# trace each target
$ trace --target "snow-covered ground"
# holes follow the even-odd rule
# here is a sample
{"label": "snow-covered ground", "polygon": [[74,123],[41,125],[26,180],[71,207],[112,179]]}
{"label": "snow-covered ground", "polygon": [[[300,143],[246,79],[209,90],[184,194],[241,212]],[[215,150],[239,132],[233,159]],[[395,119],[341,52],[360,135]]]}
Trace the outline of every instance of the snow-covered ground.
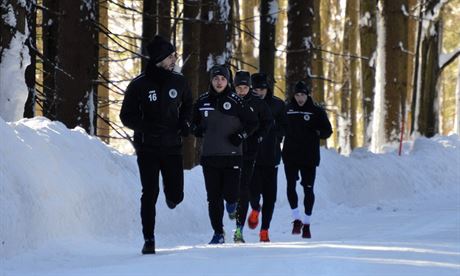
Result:
{"label": "snow-covered ground", "polygon": [[220,246],[207,246],[212,234],[208,217],[204,185],[200,166],[185,173],[185,201],[174,210],[168,210],[161,193],[157,205],[157,255],[140,255],[142,240],[139,212],[140,187],[135,157],[121,154],[78,129],[68,130],[63,124],[40,118],[11,123],[0,121],[0,275],[311,275],[460,275],[460,138],[456,136],[417,139],[404,145],[404,155],[398,156],[394,147],[388,146],[385,154],[373,154],[364,149],[355,150],[349,157],[341,156],[331,150],[322,150],[322,163],[318,170],[316,185],[317,198],[312,223],[312,240],[305,240],[291,235],[290,212],[285,193],[285,181],[282,165],[279,172],[278,198],[270,232],[271,244],[258,243],[258,231],[246,229],[244,233],[248,243],[236,246],[232,241],[233,222],[225,218],[227,244]]}

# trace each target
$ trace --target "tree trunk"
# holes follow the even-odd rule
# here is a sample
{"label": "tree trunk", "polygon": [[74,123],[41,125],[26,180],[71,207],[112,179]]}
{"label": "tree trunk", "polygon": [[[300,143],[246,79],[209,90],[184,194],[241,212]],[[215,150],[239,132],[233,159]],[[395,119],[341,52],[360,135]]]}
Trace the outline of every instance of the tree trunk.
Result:
{"label": "tree trunk", "polygon": [[418,79],[419,86],[417,86],[416,95],[416,99],[414,111],[414,126],[413,131],[421,134],[427,137],[431,137],[438,133],[438,125],[437,102],[438,98],[437,87],[437,81],[440,72],[439,63],[439,50],[441,41],[439,38],[441,14],[441,7],[442,3],[438,0],[427,2],[422,13],[424,18],[431,18],[428,22],[420,27],[423,29],[419,33],[421,37],[419,62]]}
{"label": "tree trunk", "polygon": [[343,45],[344,60],[343,75],[344,81],[341,93],[341,116],[344,121],[340,130],[342,152],[346,154],[350,153],[352,149],[360,145],[360,139],[363,135],[360,130],[362,129],[357,119],[358,113],[362,111],[361,102],[358,96],[360,90],[359,81],[359,61],[356,57],[358,56],[359,28],[358,24],[359,6],[359,2],[356,0],[351,0],[346,2],[346,6],[344,32]]}
{"label": "tree trunk", "polygon": [[437,106],[436,102],[438,95],[436,87],[439,74],[439,68],[438,64],[439,56],[439,46],[440,41],[437,34],[440,30],[439,25],[439,21],[434,23],[433,29],[435,30],[436,35],[428,35],[422,42],[421,47],[421,57],[422,61],[420,65],[421,67],[421,82],[420,93],[421,91],[420,112],[418,115],[418,130],[420,134],[427,137],[431,137],[438,133],[437,125],[438,126]]}
{"label": "tree trunk", "polygon": [[455,118],[454,123],[455,121],[454,128],[454,134],[455,132],[458,136],[460,133],[460,62],[459,60],[458,64],[457,81],[455,93]]}
{"label": "tree trunk", "polygon": [[261,1],[260,6],[260,33],[259,56],[259,71],[264,72],[270,76],[274,78],[275,55],[276,23],[278,15],[278,0],[269,0],[267,1]]}
{"label": "tree trunk", "polygon": [[322,50],[322,39],[321,27],[322,29],[321,20],[320,9],[321,1],[319,0],[314,0],[313,37],[314,50],[312,57],[312,72],[313,76],[312,83],[313,96],[315,100],[321,102],[325,102],[325,98],[324,79],[323,57]]}
{"label": "tree trunk", "polygon": [[29,63],[29,56],[27,46],[25,46],[27,39],[26,5],[25,1],[13,0],[8,0],[0,5],[0,75],[0,117],[6,121],[15,121],[23,118],[24,110],[24,105],[28,95],[27,88],[24,78],[23,80],[25,68]]}
{"label": "tree trunk", "polygon": [[274,81],[275,79],[274,94],[284,100],[286,93],[285,89],[286,85],[285,76],[286,60],[285,56],[286,56],[285,50],[287,35],[283,30],[286,28],[287,16],[286,10],[288,5],[286,0],[278,0],[280,12],[278,18],[276,25],[276,29],[279,30],[275,38],[276,42],[276,48],[281,50],[275,53],[275,74]]}
{"label": "tree trunk", "polygon": [[360,69],[361,61],[358,57],[359,55],[359,0],[350,0],[346,3],[350,5],[350,13],[349,11],[351,27],[349,45],[349,51],[352,56],[349,60],[350,64],[350,99],[350,112],[351,134],[351,149],[362,146],[363,145],[364,127],[361,119],[363,111],[363,101],[361,85],[361,81],[362,77]]}
{"label": "tree trunk", "polygon": [[[416,12],[418,8],[418,4],[419,0],[408,0],[407,15],[412,15],[408,17],[408,38],[407,42],[408,44],[407,48],[408,52],[407,79],[406,104],[407,106],[411,107],[412,103],[413,96],[414,86],[413,80],[416,72],[415,67],[415,57],[417,37],[418,22],[419,20],[415,17],[413,15],[417,15]],[[405,126],[404,124],[404,136],[406,137],[410,134],[413,117],[411,108],[406,108],[404,115]]]}
{"label": "tree trunk", "polygon": [[26,67],[25,74],[25,80],[28,90],[28,96],[24,107],[24,111],[23,118],[31,118],[35,116],[35,110],[36,94],[35,85],[36,63],[36,5],[35,1],[26,2],[26,15],[28,31],[28,36],[26,44],[29,50],[30,60],[30,64]]}
{"label": "tree trunk", "polygon": [[56,108],[57,119],[63,122],[67,127],[72,128],[79,126],[85,129],[89,134],[94,135],[96,130],[96,110],[97,88],[95,81],[98,77],[98,31],[93,23],[98,21],[98,7],[95,0],[91,1],[86,1],[87,5],[81,5],[80,1],[68,0],[60,0],[60,16],[57,53],[58,62],[61,69],[56,72],[56,87],[58,95],[58,103]]}
{"label": "tree trunk", "polygon": [[[419,88],[420,67],[420,62],[421,60],[420,55],[423,27],[423,20],[418,20],[417,29],[415,49],[414,60],[414,67],[413,72],[414,70],[413,78],[411,79],[412,83],[412,90],[411,113],[411,119],[410,134],[416,133],[418,128],[417,126],[420,95]],[[423,18],[423,10],[420,4],[417,8],[418,18]],[[422,0],[421,5],[424,0]]]}
{"label": "tree trunk", "polygon": [[370,124],[374,107],[374,96],[375,76],[375,72],[377,40],[377,24],[376,20],[377,0],[369,0],[365,1],[360,1],[360,39],[361,55],[366,59],[361,62],[362,82],[363,104],[363,110],[364,136],[365,134],[364,142],[367,146],[369,144],[371,139]]}
{"label": "tree trunk", "polygon": [[[229,67],[230,70],[232,66],[231,62],[233,58],[234,49],[233,45],[234,35],[235,37],[234,30],[234,25],[236,24],[235,20],[234,11],[234,0],[227,0],[220,3],[221,7],[220,8],[223,13],[227,13],[226,19],[224,17],[225,27],[225,49],[226,63]],[[233,74],[231,69],[230,74],[233,79]],[[233,82],[233,80],[230,81]]]}
{"label": "tree trunk", "polygon": [[[110,126],[108,122],[110,121],[110,109],[109,90],[106,83],[104,83],[97,86],[97,94],[98,98],[97,105],[98,116],[97,121],[97,134],[102,140],[108,144],[110,143]],[[108,50],[109,46],[108,39],[107,35],[100,31],[98,36],[99,38],[99,45],[102,45],[104,47],[99,47],[99,74],[103,76],[98,78],[103,82],[106,80],[110,79],[109,68],[109,61],[108,63],[109,55]],[[99,6],[99,24],[108,30],[108,2],[101,2]]]}
{"label": "tree trunk", "polygon": [[57,52],[57,44],[59,24],[59,19],[58,15],[59,9],[59,0],[43,0],[43,4],[46,8],[43,12],[42,40],[43,44],[43,54],[44,58],[43,63],[43,92],[44,96],[43,109],[43,115],[51,120],[56,120],[56,107],[57,103],[56,82],[56,74]]}
{"label": "tree trunk", "polygon": [[[157,0],[143,0],[142,28],[142,36],[141,49],[143,57],[147,57],[148,55],[146,47],[153,38],[157,32]],[[142,57],[141,66],[143,72],[147,64],[148,59]]]}
{"label": "tree trunk", "polygon": [[242,6],[242,15],[240,27],[242,30],[242,36],[240,41],[242,52],[242,61],[243,65],[240,69],[248,71],[252,73],[257,72],[259,63],[255,51],[256,47],[255,42],[255,29],[256,20],[255,7],[257,7],[258,0],[245,0],[240,2]]}
{"label": "tree trunk", "polygon": [[351,142],[350,142],[352,133],[351,132],[351,108],[350,104],[351,100],[351,78],[352,74],[350,66],[351,65],[350,50],[350,35],[352,31],[352,24],[350,16],[352,3],[354,4],[354,0],[346,1],[345,16],[344,26],[343,43],[343,50],[344,56],[342,72],[343,77],[343,81],[342,88],[340,91],[340,115],[339,119],[340,123],[339,133],[339,137],[341,153],[345,154],[349,154],[351,151]]}
{"label": "tree trunk", "polygon": [[[385,71],[383,96],[384,124],[384,143],[391,142],[397,142],[399,139],[401,118],[405,108],[405,97],[407,89],[407,53],[405,52],[407,48],[407,16],[404,15],[401,6],[407,7],[407,0],[385,0],[381,2],[383,7],[381,11],[385,24],[385,49],[384,47],[385,55]],[[383,144],[379,144],[380,148]]]}
{"label": "tree trunk", "polygon": [[293,89],[297,81],[302,80],[306,81],[307,84],[311,86],[311,61],[313,41],[313,24],[314,12],[313,1],[295,0],[289,0],[288,13],[288,30],[287,45],[286,68],[286,86],[287,98],[291,98]]}
{"label": "tree trunk", "polygon": [[163,37],[167,40],[171,40],[171,0],[158,0],[158,34]]}
{"label": "tree trunk", "polygon": [[173,23],[171,27],[171,40],[173,43],[173,44],[177,46],[178,41],[177,40],[177,32],[179,28],[178,26],[182,24],[183,24],[183,22],[179,20],[175,19],[179,17],[179,12],[180,14],[179,7],[179,0],[173,0],[172,7],[172,14],[173,20],[172,18]]}
{"label": "tree trunk", "polygon": [[229,57],[226,46],[227,38],[226,34],[228,25],[227,24],[231,9],[226,9],[229,4],[228,0],[221,1],[219,0],[202,0],[203,4],[201,14],[202,23],[201,27],[200,56],[200,83],[199,81],[200,94],[208,90],[207,89],[209,84],[209,77],[208,72],[211,67],[216,64],[227,64]]}
{"label": "tree trunk", "polygon": [[[330,112],[330,120],[334,130],[331,139],[328,139],[328,144],[337,148],[339,152],[341,152],[339,136],[343,122],[343,117],[340,116],[340,112],[341,100],[340,93],[342,81],[343,65],[343,58],[336,54],[328,53],[326,57],[330,62],[327,63],[327,77],[331,80],[328,84],[327,91],[327,105],[332,112]],[[344,26],[342,20],[340,19],[341,9],[340,5],[335,0],[331,0],[327,1],[323,1],[321,9],[322,18],[328,21],[322,25],[327,26],[326,33],[328,40],[332,43],[326,43],[326,49],[330,52],[337,53],[341,53],[343,45],[342,40],[342,35]]]}
{"label": "tree trunk", "polygon": [[[201,0],[184,0],[184,11],[183,38],[183,57],[185,62],[181,71],[188,80],[194,101],[197,99],[200,92],[199,87],[199,78],[197,74],[201,68],[199,63],[200,59],[200,23],[195,20],[200,13]],[[198,164],[197,156],[198,154],[196,146],[196,140],[191,134],[184,142],[183,152],[184,158],[184,169],[190,169]]]}

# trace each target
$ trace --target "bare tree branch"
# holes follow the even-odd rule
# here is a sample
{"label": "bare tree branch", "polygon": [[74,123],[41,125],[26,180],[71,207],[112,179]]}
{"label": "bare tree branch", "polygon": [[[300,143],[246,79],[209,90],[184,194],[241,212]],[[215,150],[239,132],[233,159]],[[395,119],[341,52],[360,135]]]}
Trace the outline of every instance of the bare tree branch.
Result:
{"label": "bare tree branch", "polygon": [[450,64],[460,55],[460,48],[457,48],[457,49],[450,53],[443,55],[440,56],[439,61],[439,69],[440,67],[439,73],[440,73]]}

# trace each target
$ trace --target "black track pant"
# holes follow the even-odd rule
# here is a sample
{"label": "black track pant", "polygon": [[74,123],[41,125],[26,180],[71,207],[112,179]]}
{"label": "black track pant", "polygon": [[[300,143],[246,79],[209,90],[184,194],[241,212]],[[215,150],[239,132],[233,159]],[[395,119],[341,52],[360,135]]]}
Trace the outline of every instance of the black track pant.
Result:
{"label": "black track pant", "polygon": [[240,189],[237,209],[236,226],[239,227],[244,227],[248,210],[250,193],[249,188],[253,175],[254,171],[255,160],[244,160],[243,162],[241,175],[240,180]]}
{"label": "black track pant", "polygon": [[224,234],[223,226],[224,200],[228,203],[232,204],[237,202],[239,191],[239,187],[240,167],[232,168],[220,168],[207,166],[203,166],[203,172],[207,194],[208,208],[209,215],[212,227],[215,233]]}
{"label": "black track pant", "polygon": [[137,161],[139,168],[142,186],[141,207],[141,218],[142,222],[144,239],[149,239],[154,237],[156,207],[155,207],[159,192],[159,173],[161,173],[163,180],[163,190],[167,201],[169,201],[175,204],[179,204],[184,199],[184,185],[182,155],[170,155],[158,153],[146,152],[137,152]]}
{"label": "black track pant", "polygon": [[277,176],[278,168],[273,166],[257,166],[256,164],[254,171],[253,178],[251,182],[250,189],[250,200],[251,208],[255,210],[260,210],[260,199],[262,195],[263,200],[262,209],[262,221],[261,230],[268,230],[270,226],[276,200],[277,186]]}
{"label": "black track pant", "polygon": [[316,174],[316,167],[302,167],[285,164],[284,168],[287,181],[287,195],[288,199],[291,209],[294,209],[298,207],[298,197],[296,191],[296,183],[298,179],[299,171],[301,176],[301,182],[300,182],[303,187],[304,193],[304,202],[305,214],[311,216],[315,200],[314,189],[314,185]]}

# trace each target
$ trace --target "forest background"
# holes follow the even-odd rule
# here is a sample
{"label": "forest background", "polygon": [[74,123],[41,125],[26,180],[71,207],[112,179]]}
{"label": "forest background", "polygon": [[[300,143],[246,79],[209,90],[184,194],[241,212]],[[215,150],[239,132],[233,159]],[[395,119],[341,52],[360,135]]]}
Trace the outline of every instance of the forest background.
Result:
{"label": "forest background", "polygon": [[[289,101],[295,81],[306,80],[313,88],[313,96],[327,111],[334,128],[333,137],[324,145],[348,156],[354,148],[369,147],[374,153],[382,152],[385,145],[402,140],[412,140],[418,136],[447,135],[460,132],[460,32],[455,25],[460,17],[460,0],[322,0],[124,0],[4,0],[0,6],[0,116],[6,121],[42,116],[63,122],[68,128],[80,127],[124,152],[132,152],[130,141],[131,132],[123,127],[118,118],[124,91],[128,83],[141,72],[147,61],[145,46],[156,33],[172,40],[180,57],[177,68],[187,77],[195,99],[207,89],[209,79],[207,71],[213,64],[226,63],[235,71],[265,72],[272,76],[275,95]],[[185,168],[196,166],[199,155],[199,141],[190,136],[185,142],[184,153]]]}

